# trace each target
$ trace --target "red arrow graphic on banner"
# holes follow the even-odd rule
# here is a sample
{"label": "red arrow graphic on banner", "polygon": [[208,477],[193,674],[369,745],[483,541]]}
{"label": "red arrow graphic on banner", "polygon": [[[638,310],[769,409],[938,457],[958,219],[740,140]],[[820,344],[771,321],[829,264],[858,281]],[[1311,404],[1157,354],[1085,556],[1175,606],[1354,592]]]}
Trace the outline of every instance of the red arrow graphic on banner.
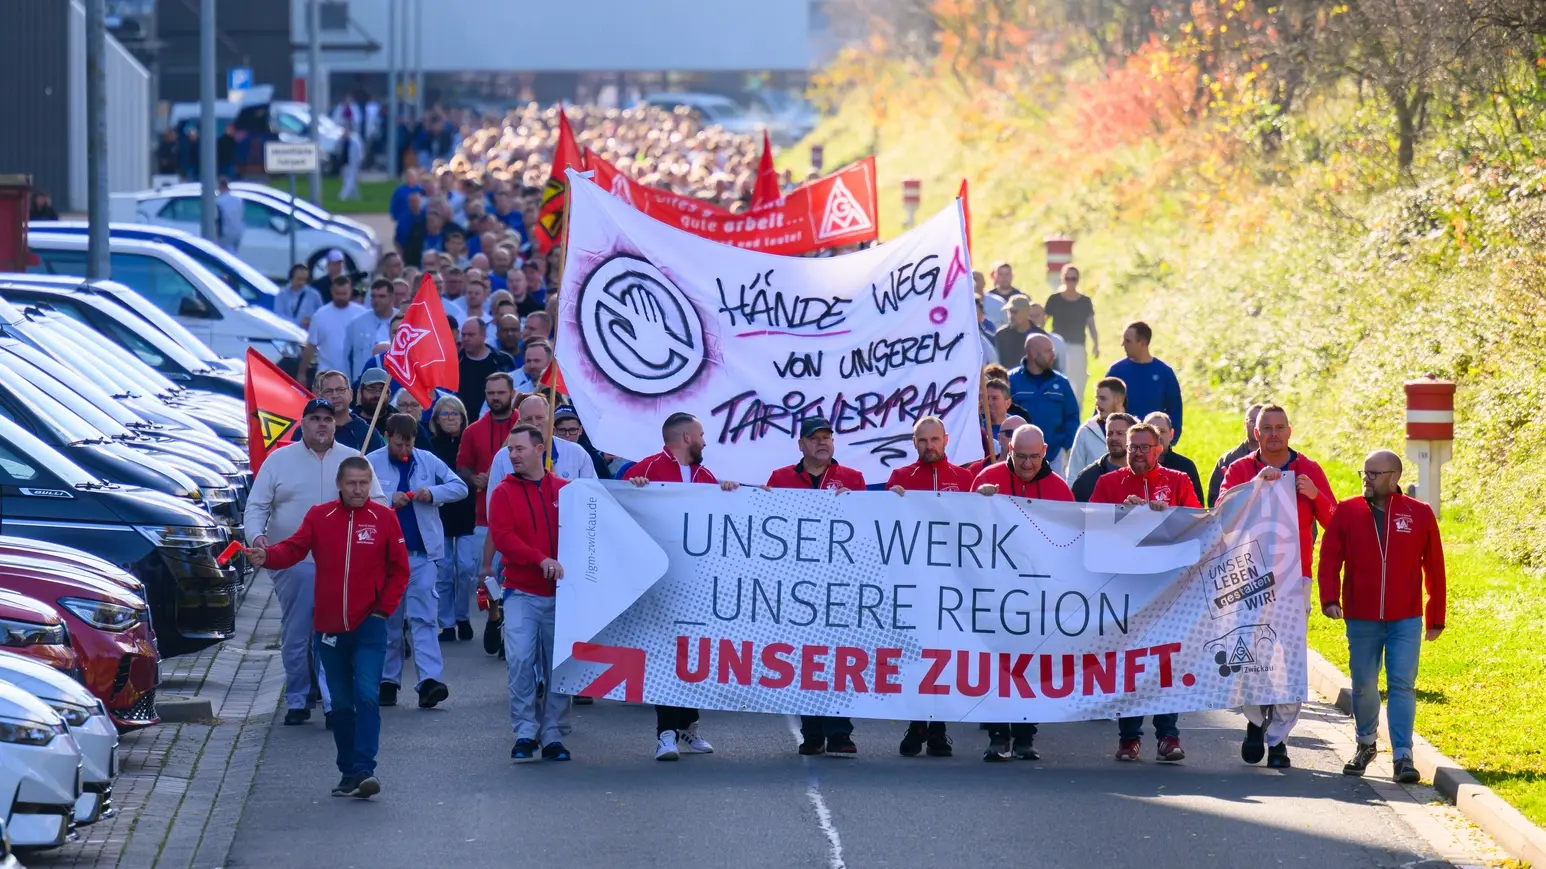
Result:
{"label": "red arrow graphic on banner", "polygon": [[579,692],[579,696],[598,698],[603,697],[619,685],[624,685],[624,701],[631,703],[642,703],[646,661],[646,652],[641,649],[577,642],[572,647],[572,657],[581,661],[611,665],[598,676],[591,684]]}

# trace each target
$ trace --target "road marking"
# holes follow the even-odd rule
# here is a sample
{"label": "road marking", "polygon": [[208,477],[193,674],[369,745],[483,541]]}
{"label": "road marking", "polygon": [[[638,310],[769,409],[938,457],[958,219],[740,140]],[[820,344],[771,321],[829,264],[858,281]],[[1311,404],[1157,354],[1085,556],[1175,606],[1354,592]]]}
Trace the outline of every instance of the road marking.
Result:
{"label": "road marking", "polygon": [[[803,757],[807,774],[807,784],[806,795],[815,810],[819,828],[828,841],[828,869],[847,869],[843,857],[841,840],[819,787],[819,779],[811,765],[810,757]],[[797,716],[786,716],[786,721],[798,747],[803,740]]]}

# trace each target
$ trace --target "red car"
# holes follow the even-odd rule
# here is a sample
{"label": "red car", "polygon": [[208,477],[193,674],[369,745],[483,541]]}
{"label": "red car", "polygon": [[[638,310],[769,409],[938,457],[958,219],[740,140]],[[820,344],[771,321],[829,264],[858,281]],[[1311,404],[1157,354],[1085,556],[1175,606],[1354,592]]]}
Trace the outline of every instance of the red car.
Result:
{"label": "red car", "polygon": [[0,648],[32,659],[77,678],[81,677],[77,655],[69,645],[63,620],[55,608],[16,592],[0,589]]}
{"label": "red car", "polygon": [[22,558],[0,559],[0,589],[8,589],[52,606],[61,616],[85,676],[85,686],[106,705],[110,717],[120,730],[131,730],[160,723],[155,706],[155,689],[159,680],[159,660],[150,629],[148,610],[144,602],[111,581],[94,577],[84,571],[63,569],[61,565]]}

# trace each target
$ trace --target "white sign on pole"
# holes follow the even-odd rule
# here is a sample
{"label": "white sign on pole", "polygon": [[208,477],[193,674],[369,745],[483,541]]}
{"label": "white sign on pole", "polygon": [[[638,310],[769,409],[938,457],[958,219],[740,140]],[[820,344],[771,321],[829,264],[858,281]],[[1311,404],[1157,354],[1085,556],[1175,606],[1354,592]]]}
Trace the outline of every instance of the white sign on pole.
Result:
{"label": "white sign on pole", "polygon": [[305,174],[315,171],[318,166],[318,149],[313,142],[289,143],[278,141],[267,141],[264,146],[264,169],[267,174]]}

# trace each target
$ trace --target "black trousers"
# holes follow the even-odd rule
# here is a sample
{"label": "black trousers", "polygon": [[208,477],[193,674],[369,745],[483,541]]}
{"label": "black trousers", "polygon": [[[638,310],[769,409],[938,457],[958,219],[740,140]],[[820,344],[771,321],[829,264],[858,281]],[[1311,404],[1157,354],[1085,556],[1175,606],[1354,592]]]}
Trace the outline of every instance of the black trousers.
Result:
{"label": "black trousers", "polygon": [[847,717],[825,716],[807,716],[801,715],[801,733],[803,738],[809,741],[820,741],[835,736],[851,736],[854,728],[851,719]]}
{"label": "black trousers", "polygon": [[946,733],[946,726],[945,722],[939,721],[930,722],[918,721],[911,721],[908,728],[926,727],[927,731],[930,735],[942,735]]}
{"label": "black trousers", "polygon": [[692,708],[656,705],[656,712],[657,723],[656,728],[657,734],[668,730],[683,731],[699,720],[699,710]]}

